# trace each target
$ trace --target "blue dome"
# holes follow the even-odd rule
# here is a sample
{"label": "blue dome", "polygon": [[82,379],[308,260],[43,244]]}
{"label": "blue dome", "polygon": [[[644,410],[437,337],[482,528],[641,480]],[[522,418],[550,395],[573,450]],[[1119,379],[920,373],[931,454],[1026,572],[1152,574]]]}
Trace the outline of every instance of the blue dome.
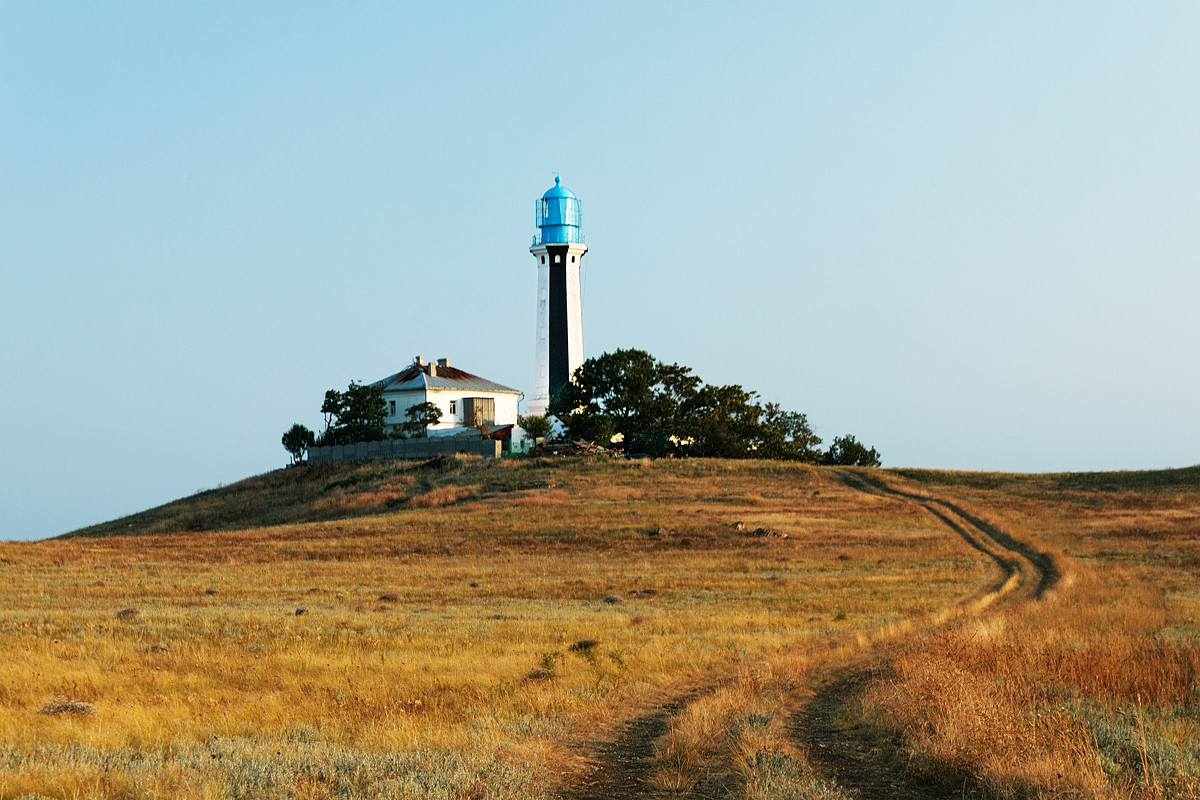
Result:
{"label": "blue dome", "polygon": [[561,185],[561,177],[555,176],[555,185],[546,191],[543,195],[543,199],[566,198],[575,199],[576,195],[572,191]]}
{"label": "blue dome", "polygon": [[585,242],[581,227],[581,204],[575,194],[561,184],[560,178],[555,176],[555,185],[544,193],[535,205],[535,221],[540,233],[534,237],[534,245],[556,243],[581,243]]}

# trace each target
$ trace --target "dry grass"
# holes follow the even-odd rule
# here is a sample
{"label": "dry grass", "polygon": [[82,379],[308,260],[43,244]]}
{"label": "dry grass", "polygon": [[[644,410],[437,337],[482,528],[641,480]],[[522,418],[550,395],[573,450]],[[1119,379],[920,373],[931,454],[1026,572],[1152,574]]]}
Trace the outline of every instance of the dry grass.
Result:
{"label": "dry grass", "polygon": [[1160,474],[1135,473],[1097,476],[969,476],[915,473],[929,488],[967,498],[1010,530],[1036,535],[1074,558],[1062,582],[1070,586],[1041,604],[1023,605],[994,616],[910,641],[890,659],[891,672],[867,691],[864,714],[902,742],[912,770],[971,778],[989,797],[1200,798],[1200,634],[1196,615],[1200,578],[1191,565],[1200,528],[1200,492],[1191,470]]}
{"label": "dry grass", "polygon": [[[448,462],[408,475],[404,501],[384,513],[345,519],[203,533],[162,533],[0,546],[0,796],[490,797],[539,798],[579,769],[581,744],[607,732],[672,687],[773,663],[951,603],[989,573],[976,554],[925,516],[891,510],[841,487],[820,470],[794,465],[713,462],[603,463]],[[255,480],[292,482],[293,506],[258,495],[266,517],[311,515],[322,498],[375,494],[405,483],[384,464],[319,475],[325,493],[298,488],[297,470]],[[250,513],[256,503],[241,484],[143,520],[154,531],[170,522]],[[92,715],[38,715],[46,698],[58,695],[95,706]],[[749,537],[734,526],[786,531],[788,539]],[[756,768],[789,775],[790,763],[766,756]],[[439,783],[414,790],[436,765]],[[116,610],[137,606],[137,618],[118,621]]]}
{"label": "dry grass", "polygon": [[723,797],[745,800],[848,800],[851,796],[830,780],[818,776],[786,729],[792,706],[792,692],[806,681],[806,659],[793,657],[738,670],[728,681],[688,705],[671,719],[669,729],[656,744],[653,783],[668,796],[699,798]]}
{"label": "dry grass", "polygon": [[[979,518],[996,522],[1016,539],[1055,553],[1059,584],[1041,601],[966,603],[955,612],[932,616],[948,625],[888,625],[858,634],[859,646],[883,643],[881,668],[862,696],[846,698],[841,724],[869,726],[894,743],[908,781],[968,785],[980,796],[1000,798],[1200,798],[1200,571],[1196,570],[1200,525],[1200,470],[1091,476],[1027,476],[910,472],[924,486],[904,485],[893,472],[886,480],[909,491],[931,490]],[[781,707],[796,707],[804,698],[789,691],[787,681],[739,681],[684,709],[659,744],[658,785],[679,797],[834,797],[842,790],[820,779],[772,723]],[[787,763],[789,778],[764,782],[749,765]],[[825,663],[844,661],[843,648]]]}
{"label": "dry grass", "polygon": [[438,508],[459,502],[473,495],[481,487],[477,486],[467,486],[449,485],[431,489],[423,493],[410,498],[409,505],[413,508]]}
{"label": "dry grass", "polygon": [[[980,590],[996,577],[991,564],[916,504],[851,491],[818,468],[763,462],[446,461],[419,469],[385,462],[280,471],[88,531],[140,534],[0,546],[0,797],[341,797],[544,798],[581,768],[580,751],[679,686],[717,685],[678,713],[658,747],[657,782],[679,796],[843,800],[847,794],[815,773],[786,729],[810,670],[883,643],[888,667],[850,713],[892,738],[913,772],[951,770],[993,797],[1197,798],[1200,493],[1193,472],[1090,476],[1023,476],[914,472],[879,473],[893,484],[933,491],[1012,533],[1066,552],[1061,587],[1043,602],[997,608]],[[91,705],[91,714],[39,713],[48,700]],[[783,536],[747,536],[760,527]]]}
{"label": "dry grass", "polygon": [[45,702],[42,707],[37,713],[49,715],[69,714],[73,715],[94,713],[94,706],[89,703],[70,699],[60,696],[55,696]]}

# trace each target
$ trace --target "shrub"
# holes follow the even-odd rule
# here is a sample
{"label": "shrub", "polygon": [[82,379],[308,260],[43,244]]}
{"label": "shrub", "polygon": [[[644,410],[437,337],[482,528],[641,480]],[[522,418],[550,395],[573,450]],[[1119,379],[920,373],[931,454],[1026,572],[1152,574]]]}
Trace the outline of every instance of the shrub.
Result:
{"label": "shrub", "polygon": [[48,715],[58,715],[62,714],[73,715],[89,715],[94,713],[94,707],[91,703],[68,699],[62,696],[55,696],[46,701],[42,708],[36,713]]}
{"label": "shrub", "polygon": [[860,466],[877,467],[881,465],[880,454],[873,448],[868,448],[863,444],[858,442],[852,434],[834,439],[825,455],[823,460],[826,465],[849,466]]}

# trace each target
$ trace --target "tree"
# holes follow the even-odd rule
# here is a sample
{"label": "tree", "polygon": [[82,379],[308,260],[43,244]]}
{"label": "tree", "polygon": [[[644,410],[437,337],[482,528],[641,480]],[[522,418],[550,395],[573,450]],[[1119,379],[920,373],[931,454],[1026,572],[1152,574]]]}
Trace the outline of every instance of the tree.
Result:
{"label": "tree", "polygon": [[407,421],[401,425],[401,429],[405,436],[415,438],[425,437],[429,426],[439,424],[443,411],[435,404],[428,401],[408,408],[405,414]]}
{"label": "tree", "polygon": [[708,385],[685,366],[662,364],[643,350],[619,350],[585,361],[550,401],[549,410],[566,426],[568,435],[606,446],[615,445],[618,449],[655,456],[691,456],[737,458],[764,458],[844,465],[879,466],[879,452],[857,442],[853,436],[838,437],[824,454],[818,448],[821,443],[804,413],[787,411],[775,403],[759,404],[756,393],[737,385]]}
{"label": "tree", "polygon": [[605,447],[611,446],[616,432],[614,421],[609,415],[602,414],[575,415],[572,419],[568,431],[569,437],[592,442]]}
{"label": "tree", "polygon": [[849,466],[871,466],[876,467],[881,465],[880,455],[873,447],[868,449],[864,444],[860,443],[851,434],[834,439],[824,457],[823,462],[828,465]]}
{"label": "tree", "polygon": [[333,430],[341,411],[343,400],[342,393],[332,389],[326,391],[320,411],[324,415],[325,429],[322,434],[322,440],[327,444],[333,444]]}
{"label": "tree", "polygon": [[[581,438],[585,428],[592,437],[604,432],[609,425],[591,417],[604,416],[611,422],[613,433],[620,436],[622,447],[626,447],[636,434],[676,420],[681,403],[693,394],[700,382],[687,367],[660,363],[644,350],[620,350],[587,360],[576,371],[569,382],[560,389],[550,401],[549,411],[564,423],[570,436]],[[605,446],[610,442],[592,439]]]}
{"label": "tree", "polygon": [[282,444],[292,457],[292,464],[298,464],[302,461],[308,450],[314,443],[315,438],[313,432],[302,424],[296,423],[282,435]]}
{"label": "tree", "polygon": [[519,427],[524,430],[525,434],[529,437],[536,440],[545,438],[550,434],[552,427],[552,423],[550,417],[541,415],[526,415],[518,417],[517,422]]}
{"label": "tree", "polygon": [[327,390],[321,409],[325,416],[326,428],[320,439],[321,444],[330,445],[382,440],[385,435],[386,406],[384,401],[382,388],[358,383],[351,381],[346,391]]}
{"label": "tree", "polygon": [[681,439],[680,448],[686,455],[735,458],[758,456],[758,442],[760,438],[759,421],[762,410],[753,400],[756,395],[737,385],[718,386],[702,385],[681,404],[676,428]]}
{"label": "tree", "polygon": [[382,388],[358,383],[352,381],[343,396],[344,400],[343,411],[338,423],[353,442],[374,441],[383,439],[385,434],[386,406],[384,401]]}
{"label": "tree", "polygon": [[618,350],[584,362],[564,387],[552,398],[549,409],[566,425],[568,435],[608,446],[614,433],[621,449],[657,456],[695,456],[741,458],[757,457],[818,462],[822,455],[816,448],[820,443],[803,413],[785,411],[778,404],[759,405],[756,394],[738,385],[706,385],[686,366],[663,364],[641,350]]}
{"label": "tree", "polygon": [[812,429],[804,413],[784,411],[777,403],[767,403],[763,408],[762,425],[764,430],[760,447],[763,457],[793,459],[811,463],[819,463],[823,455],[818,448],[822,441]]}

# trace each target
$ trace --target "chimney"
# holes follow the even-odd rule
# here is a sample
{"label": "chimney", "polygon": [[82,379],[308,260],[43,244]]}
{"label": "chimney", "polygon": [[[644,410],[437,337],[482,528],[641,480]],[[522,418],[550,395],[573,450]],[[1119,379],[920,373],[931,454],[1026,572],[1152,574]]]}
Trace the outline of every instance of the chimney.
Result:
{"label": "chimney", "polygon": [[449,367],[450,363],[448,358],[441,358],[437,360],[437,366],[442,367]]}
{"label": "chimney", "polygon": [[419,366],[424,366],[423,356],[419,355],[414,358],[414,363]]}
{"label": "chimney", "polygon": [[428,373],[430,377],[437,377],[437,365],[432,363],[428,364]]}

